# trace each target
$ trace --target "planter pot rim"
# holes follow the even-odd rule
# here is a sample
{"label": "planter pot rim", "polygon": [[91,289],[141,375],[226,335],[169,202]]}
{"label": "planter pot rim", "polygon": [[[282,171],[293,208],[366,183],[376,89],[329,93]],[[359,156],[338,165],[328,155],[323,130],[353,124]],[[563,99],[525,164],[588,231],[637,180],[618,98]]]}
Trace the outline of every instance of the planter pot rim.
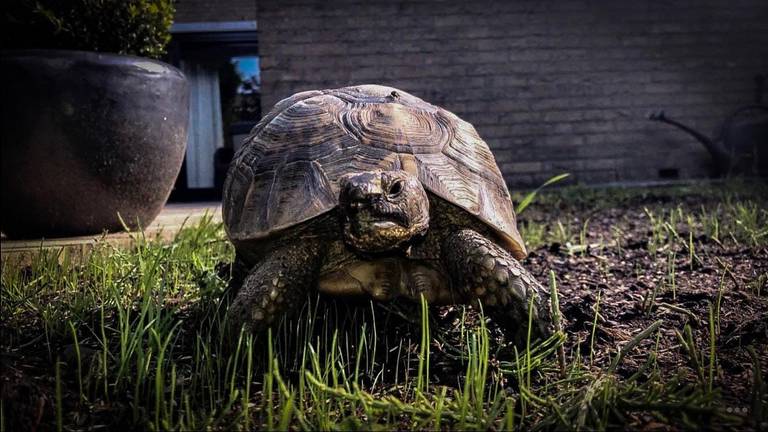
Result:
{"label": "planter pot rim", "polygon": [[26,57],[30,58],[46,60],[75,60],[81,62],[104,64],[117,67],[132,67],[141,69],[148,73],[172,73],[184,77],[183,72],[174,66],[165,62],[151,58],[132,55],[104,52],[58,49],[0,49],[0,59],[17,59]]}

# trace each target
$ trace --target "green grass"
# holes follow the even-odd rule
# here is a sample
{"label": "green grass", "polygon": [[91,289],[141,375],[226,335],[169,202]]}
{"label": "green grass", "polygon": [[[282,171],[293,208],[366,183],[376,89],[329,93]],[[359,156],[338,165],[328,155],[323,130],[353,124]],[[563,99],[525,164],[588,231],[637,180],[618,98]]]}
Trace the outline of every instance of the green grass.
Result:
{"label": "green grass", "polygon": [[[711,204],[697,209],[684,209],[682,205],[655,204],[651,207],[645,207],[643,217],[649,222],[652,229],[648,237],[648,249],[654,254],[663,246],[679,242],[692,262],[698,259],[695,255],[695,239],[703,237],[721,244],[742,247],[760,247],[768,244],[768,188],[765,184],[748,184],[735,180],[720,185],[706,186],[665,187],[645,189],[589,189],[579,186],[571,186],[552,191],[539,192],[537,188],[535,205],[525,205],[531,208],[520,218],[519,229],[529,249],[555,243],[562,245],[570,253],[583,252],[587,246],[593,247],[602,244],[612,246],[621,245],[625,233],[617,226],[612,238],[589,238],[590,217],[580,218],[571,212],[560,209],[578,209],[579,213],[588,215],[602,209],[613,207],[620,208],[636,202],[652,201],[660,197],[671,202],[693,198],[704,198]],[[532,193],[525,195],[513,193],[513,199],[527,199]]]}
{"label": "green grass", "polygon": [[[564,429],[589,430],[632,425],[641,414],[660,422],[693,428],[714,424],[742,427],[750,421],[723,409],[719,402],[717,331],[720,305],[709,306],[709,337],[696,339],[689,325],[675,329],[680,348],[698,379],[690,381],[683,370],[666,374],[658,362],[658,340],[665,323],[658,320],[635,334],[626,345],[611,347],[600,362],[594,352],[600,309],[595,305],[588,359],[582,359],[579,344],[566,344],[568,336],[560,331],[545,341],[518,347],[499,344],[484,318],[459,305],[450,334],[436,318],[437,310],[427,305],[382,305],[364,302],[352,306],[311,296],[297,317],[282,322],[265,335],[240,334],[236,341],[226,339],[222,319],[233,252],[220,226],[207,219],[182,231],[170,245],[138,237],[132,250],[100,246],[80,262],[65,254],[41,252],[28,267],[2,266],[2,346],[8,363],[48,399],[42,422],[60,430],[106,425],[154,430],[249,429],[352,430],[397,429],[518,430]],[[676,290],[676,258],[686,257],[692,267],[697,259],[694,239],[700,236],[740,245],[765,246],[768,234],[766,210],[749,200],[730,199],[716,207],[688,213],[676,208],[646,210],[652,228],[647,247],[663,258],[669,270],[665,289]],[[522,223],[523,233],[532,249],[551,242],[588,245],[590,222]],[[5,431],[22,416],[27,402],[2,397],[0,424]],[[764,411],[765,389],[757,353],[751,358],[754,372],[752,416]],[[644,365],[632,370],[621,369],[626,357],[641,346],[648,351]],[[753,291],[759,291],[766,281],[756,281]],[[555,286],[558,275],[551,274],[550,285]]]}

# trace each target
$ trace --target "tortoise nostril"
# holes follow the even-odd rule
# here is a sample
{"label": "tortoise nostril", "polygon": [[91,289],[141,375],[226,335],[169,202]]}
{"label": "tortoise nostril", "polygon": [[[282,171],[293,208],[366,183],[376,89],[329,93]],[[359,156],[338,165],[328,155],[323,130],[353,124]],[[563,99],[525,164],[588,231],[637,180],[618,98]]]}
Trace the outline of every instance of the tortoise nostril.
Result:
{"label": "tortoise nostril", "polygon": [[365,200],[366,197],[364,192],[361,188],[357,187],[353,187],[349,192],[349,195],[350,201],[361,201]]}

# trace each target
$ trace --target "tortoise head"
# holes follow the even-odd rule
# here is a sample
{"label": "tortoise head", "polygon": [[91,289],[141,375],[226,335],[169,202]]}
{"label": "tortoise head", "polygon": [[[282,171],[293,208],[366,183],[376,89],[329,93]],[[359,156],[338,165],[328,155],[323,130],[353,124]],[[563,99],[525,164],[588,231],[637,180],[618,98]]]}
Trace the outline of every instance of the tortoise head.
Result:
{"label": "tortoise head", "polygon": [[369,171],[347,175],[341,178],[339,199],[345,242],[358,251],[371,253],[388,251],[403,247],[412,239],[426,233],[429,225],[429,202],[425,191],[418,178],[404,171]]}

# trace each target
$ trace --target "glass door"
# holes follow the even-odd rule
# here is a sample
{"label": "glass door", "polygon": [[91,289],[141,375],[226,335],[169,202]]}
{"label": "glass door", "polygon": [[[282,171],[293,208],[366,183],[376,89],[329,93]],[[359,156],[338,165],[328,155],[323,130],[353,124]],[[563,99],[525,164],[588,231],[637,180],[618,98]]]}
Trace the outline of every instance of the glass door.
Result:
{"label": "glass door", "polygon": [[220,199],[224,179],[230,162],[235,152],[261,116],[260,97],[260,67],[255,31],[223,32],[219,31],[174,34],[169,49],[169,60],[184,72],[189,82],[190,92],[190,120],[187,152],[183,167],[171,196],[171,201],[200,201]]}

